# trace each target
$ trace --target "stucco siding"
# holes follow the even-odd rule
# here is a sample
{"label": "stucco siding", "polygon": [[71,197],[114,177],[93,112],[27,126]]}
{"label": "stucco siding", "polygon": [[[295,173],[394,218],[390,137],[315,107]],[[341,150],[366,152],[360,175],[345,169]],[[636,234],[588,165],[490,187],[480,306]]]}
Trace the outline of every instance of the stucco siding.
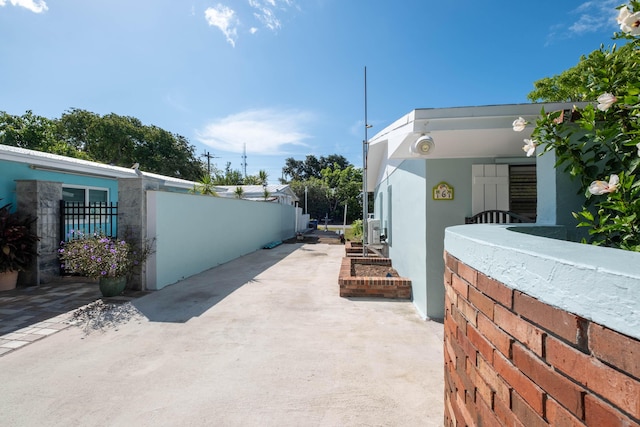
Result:
{"label": "stucco siding", "polygon": [[147,286],[151,289],[158,289],[256,250],[270,242],[281,240],[294,236],[295,218],[295,207],[279,204],[154,191],[147,191],[147,211],[148,219],[147,236],[151,239],[155,238],[155,251],[147,265]]}

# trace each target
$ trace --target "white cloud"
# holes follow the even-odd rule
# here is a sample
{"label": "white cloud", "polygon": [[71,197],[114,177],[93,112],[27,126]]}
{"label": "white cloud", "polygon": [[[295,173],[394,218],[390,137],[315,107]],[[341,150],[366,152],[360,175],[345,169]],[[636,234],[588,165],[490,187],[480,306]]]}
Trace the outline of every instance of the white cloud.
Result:
{"label": "white cloud", "polygon": [[[279,15],[287,13],[291,8],[300,9],[295,4],[295,0],[248,0],[248,4],[253,17],[260,25],[253,25],[249,27],[248,33],[255,34],[259,31],[259,26],[275,32],[283,26]],[[252,19],[243,15],[250,13],[247,10],[239,12],[219,3],[214,7],[207,8],[205,11],[205,17],[209,25],[219,28],[223,33],[230,44],[235,47],[235,44],[238,37],[238,30],[241,26],[240,23]]]}
{"label": "white cloud", "polygon": [[[47,11],[48,9],[46,2],[43,0],[8,0],[11,5],[25,8],[35,13],[41,13]],[[7,4],[7,0],[0,0],[0,6],[4,6]]]}
{"label": "white cloud", "polygon": [[239,20],[236,16],[235,11],[219,3],[216,7],[205,9],[205,17],[209,25],[219,28],[223,33],[230,44],[235,47],[235,42],[237,38],[237,28],[239,24]]}
{"label": "white cloud", "polygon": [[196,133],[198,141],[217,150],[241,153],[245,144],[252,153],[263,155],[278,155],[287,154],[287,145],[302,146],[307,146],[304,141],[311,137],[303,131],[313,119],[312,114],[302,111],[264,109],[260,110],[251,110],[231,115],[214,121],[208,124],[201,130]]}
{"label": "white cloud", "polygon": [[275,0],[265,0],[261,1],[257,0],[249,0],[249,3],[255,10],[253,14],[256,19],[261,22],[264,26],[270,30],[275,31],[281,28],[281,23],[274,11],[275,6],[276,8]]}
{"label": "white cloud", "polygon": [[619,0],[599,0],[595,1],[587,1],[581,4],[573,11],[579,17],[568,29],[571,34],[581,35],[581,34],[603,30],[609,27],[615,28],[616,17],[618,13],[616,9]]}

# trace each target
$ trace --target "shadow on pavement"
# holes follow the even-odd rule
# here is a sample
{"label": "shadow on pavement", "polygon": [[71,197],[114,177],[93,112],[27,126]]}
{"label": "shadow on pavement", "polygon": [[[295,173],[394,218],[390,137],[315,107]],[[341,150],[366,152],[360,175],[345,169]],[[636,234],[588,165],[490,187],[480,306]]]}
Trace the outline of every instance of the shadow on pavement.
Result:
{"label": "shadow on pavement", "polygon": [[136,300],[131,303],[151,322],[162,322],[183,323],[194,317],[198,317],[245,284],[255,281],[256,277],[285,258],[299,248],[299,244],[294,245],[288,244],[269,249],[262,249],[182,280]]}

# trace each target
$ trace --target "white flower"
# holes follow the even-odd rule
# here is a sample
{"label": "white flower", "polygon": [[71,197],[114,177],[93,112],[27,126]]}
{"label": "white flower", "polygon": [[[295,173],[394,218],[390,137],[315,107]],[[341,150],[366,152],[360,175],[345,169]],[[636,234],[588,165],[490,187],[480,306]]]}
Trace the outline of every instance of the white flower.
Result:
{"label": "white flower", "polygon": [[529,139],[524,139],[525,144],[523,147],[523,151],[527,152],[527,157],[529,157],[536,153],[535,152],[537,146],[537,142],[535,140]]}
{"label": "white flower", "polygon": [[590,184],[589,188],[589,192],[594,195],[602,195],[606,193],[611,193],[616,191],[619,183],[619,178],[617,174],[612,174],[608,183],[604,181],[594,181]]}
{"label": "white flower", "polygon": [[601,111],[607,111],[616,101],[617,103],[617,99],[613,94],[609,93],[602,93],[597,99],[598,103],[597,108]]}
{"label": "white flower", "polygon": [[514,121],[512,125],[514,131],[519,132],[523,131],[528,123],[523,117],[519,117],[518,119]]}
{"label": "white flower", "polygon": [[625,6],[620,9],[619,14],[617,18],[621,30],[626,33],[632,35],[640,35],[640,12],[632,13],[631,14],[630,10]]}

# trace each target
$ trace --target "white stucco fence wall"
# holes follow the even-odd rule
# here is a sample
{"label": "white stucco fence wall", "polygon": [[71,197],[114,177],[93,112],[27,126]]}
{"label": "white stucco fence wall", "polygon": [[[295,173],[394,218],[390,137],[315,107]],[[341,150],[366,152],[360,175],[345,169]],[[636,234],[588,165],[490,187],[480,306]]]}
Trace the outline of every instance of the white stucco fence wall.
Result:
{"label": "white stucco fence wall", "polygon": [[510,231],[520,227],[493,225],[468,225],[447,228],[445,232],[445,250],[469,266],[511,287],[550,305],[560,308],[640,340],[640,253],[593,246]]}
{"label": "white stucco fence wall", "polygon": [[155,239],[155,251],[147,262],[147,289],[158,289],[261,248],[268,243],[287,239],[295,235],[295,207],[281,204],[156,191],[147,191],[147,235],[149,239]]}

